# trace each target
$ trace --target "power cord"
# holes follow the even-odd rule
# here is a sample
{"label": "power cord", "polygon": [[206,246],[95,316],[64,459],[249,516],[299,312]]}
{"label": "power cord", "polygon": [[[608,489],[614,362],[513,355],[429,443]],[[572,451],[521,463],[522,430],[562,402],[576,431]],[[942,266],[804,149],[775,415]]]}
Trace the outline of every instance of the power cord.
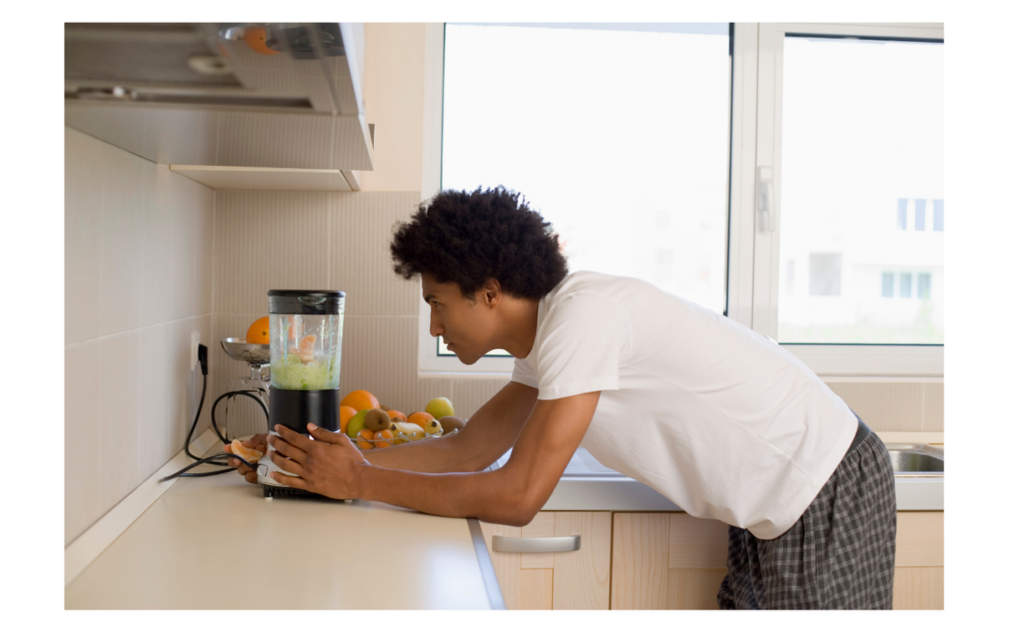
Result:
{"label": "power cord", "polygon": [[[179,477],[204,477],[226,473],[235,469],[225,462],[214,462],[214,460],[225,458],[233,458],[241,461],[254,470],[257,463],[251,463],[243,458],[234,454],[222,453],[206,458],[201,458],[193,454],[189,448],[195,428],[198,423],[205,398],[207,386],[208,365],[207,358],[207,346],[200,344],[198,350],[198,359],[203,377],[203,389],[196,415],[185,441],[185,453],[196,462],[179,471],[164,477],[160,482]],[[241,395],[253,399],[259,403],[269,421],[269,412],[266,406],[260,398],[247,391],[230,391],[217,398],[211,408],[211,416],[215,433],[225,445],[230,443],[221,433],[217,425],[214,414],[218,403],[225,398],[229,399],[237,395]],[[214,471],[199,473],[186,473],[190,470],[202,464],[209,464],[226,468]]]}

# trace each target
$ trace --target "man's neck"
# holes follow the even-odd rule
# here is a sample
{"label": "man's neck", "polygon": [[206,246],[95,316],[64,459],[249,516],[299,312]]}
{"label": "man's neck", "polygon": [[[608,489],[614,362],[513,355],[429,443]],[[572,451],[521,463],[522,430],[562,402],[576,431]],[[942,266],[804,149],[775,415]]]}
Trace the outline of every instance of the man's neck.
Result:
{"label": "man's neck", "polygon": [[536,336],[539,301],[527,299],[507,299],[505,303],[510,304],[505,311],[505,325],[509,330],[502,347],[513,356],[521,359],[526,357],[532,350]]}

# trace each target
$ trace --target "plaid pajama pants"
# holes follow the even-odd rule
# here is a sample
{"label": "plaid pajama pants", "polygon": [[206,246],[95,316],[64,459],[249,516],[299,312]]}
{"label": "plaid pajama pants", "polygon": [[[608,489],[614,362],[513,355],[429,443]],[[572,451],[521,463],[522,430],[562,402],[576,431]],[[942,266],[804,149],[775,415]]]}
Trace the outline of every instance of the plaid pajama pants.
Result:
{"label": "plaid pajama pants", "polygon": [[890,458],[882,441],[861,422],[853,443],[835,471],[795,525],[773,540],[760,540],[745,529],[729,526],[728,573],[719,590],[718,602],[721,609],[892,609],[896,524],[895,480]]}

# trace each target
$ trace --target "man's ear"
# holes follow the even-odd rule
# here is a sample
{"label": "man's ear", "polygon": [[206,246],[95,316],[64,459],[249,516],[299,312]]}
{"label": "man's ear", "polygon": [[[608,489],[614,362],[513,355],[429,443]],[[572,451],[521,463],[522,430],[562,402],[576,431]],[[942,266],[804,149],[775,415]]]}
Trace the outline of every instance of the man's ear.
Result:
{"label": "man's ear", "polygon": [[481,299],[484,304],[492,308],[497,305],[501,298],[501,289],[500,284],[495,278],[488,278],[485,282],[481,290]]}

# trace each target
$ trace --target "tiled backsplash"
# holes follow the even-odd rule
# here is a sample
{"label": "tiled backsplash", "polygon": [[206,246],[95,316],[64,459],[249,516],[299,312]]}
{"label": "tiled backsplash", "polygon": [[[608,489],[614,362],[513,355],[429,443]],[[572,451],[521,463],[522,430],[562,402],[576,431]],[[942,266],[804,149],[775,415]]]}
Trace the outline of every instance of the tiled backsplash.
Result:
{"label": "tiled backsplash", "polygon": [[[361,388],[373,391],[383,404],[408,412],[441,395],[451,398],[459,415],[469,417],[506,383],[500,380],[418,378],[417,371],[419,284],[393,274],[388,247],[393,226],[411,215],[420,200],[420,192],[358,192],[354,193],[213,191],[157,165],[65,127],[65,544],[71,541],[181,449],[193,416],[190,403],[198,402],[202,377],[189,371],[189,334],[197,329],[210,350],[209,390],[197,434],[210,426],[208,407],[232,379],[249,374],[248,365],[228,359],[220,347],[220,338],[243,336],[252,321],[267,314],[266,291],[273,288],[319,288],[344,290],[347,294],[343,342],[342,390]],[[875,431],[943,431],[943,383],[826,380]],[[263,431],[266,423],[257,407],[243,399],[233,405],[228,434],[237,437]]]}
{"label": "tiled backsplash", "polygon": [[215,200],[213,191],[153,163],[69,128],[65,128],[65,541],[66,545],[182,449],[201,390],[201,374],[190,372],[188,354],[193,329],[200,332],[203,344],[212,344],[212,251]]}

